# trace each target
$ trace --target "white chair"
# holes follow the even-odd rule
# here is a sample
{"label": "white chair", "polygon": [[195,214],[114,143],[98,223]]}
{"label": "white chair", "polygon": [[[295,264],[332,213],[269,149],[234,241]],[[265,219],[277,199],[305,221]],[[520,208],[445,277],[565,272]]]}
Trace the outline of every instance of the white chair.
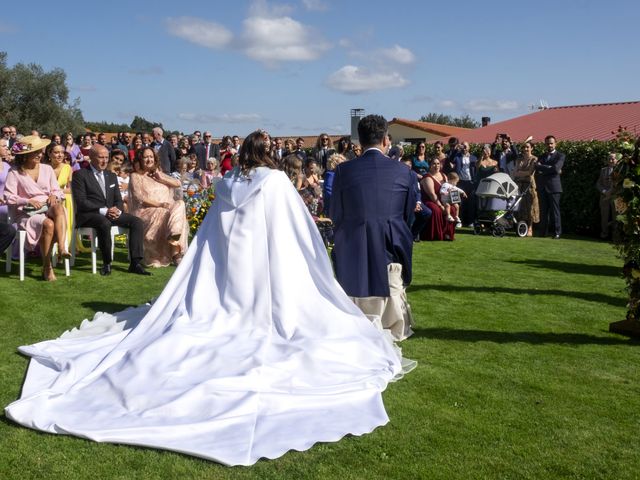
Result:
{"label": "white chair", "polygon": [[[14,244],[17,240],[19,243],[19,275],[20,281],[24,281],[25,252],[26,232],[25,230],[18,230]],[[12,246],[8,247],[6,251],[6,272],[10,274],[12,267]],[[57,265],[57,253],[58,247],[56,242],[53,248],[52,262],[54,266]],[[12,207],[10,206],[8,210],[7,219],[7,223],[12,224],[13,222],[13,216]],[[69,258],[64,258],[65,271],[65,275],[70,276]],[[65,239],[65,243],[68,243],[68,239]]]}
{"label": "white chair", "polygon": [[[77,248],[77,240],[78,236],[86,236],[90,239],[91,251],[92,271],[93,275],[97,273],[97,255],[98,243],[97,232],[94,228],[88,227],[76,227],[74,218],[74,225],[72,230],[71,251],[71,266],[75,265],[76,252]],[[114,254],[115,236],[120,235],[127,235],[127,255],[129,260],[128,237],[129,229],[125,227],[112,226],[110,231],[112,247],[111,248],[111,254],[112,260]]]}

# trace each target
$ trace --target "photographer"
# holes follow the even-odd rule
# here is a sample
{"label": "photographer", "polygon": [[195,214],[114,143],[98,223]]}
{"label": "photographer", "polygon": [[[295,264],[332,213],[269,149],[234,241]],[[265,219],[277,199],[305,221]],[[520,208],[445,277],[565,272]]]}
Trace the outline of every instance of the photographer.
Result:
{"label": "photographer", "polygon": [[513,170],[515,166],[515,162],[519,155],[517,147],[513,144],[509,135],[505,133],[498,133],[494,142],[491,146],[491,157],[499,161],[498,162],[499,170],[512,176]]}

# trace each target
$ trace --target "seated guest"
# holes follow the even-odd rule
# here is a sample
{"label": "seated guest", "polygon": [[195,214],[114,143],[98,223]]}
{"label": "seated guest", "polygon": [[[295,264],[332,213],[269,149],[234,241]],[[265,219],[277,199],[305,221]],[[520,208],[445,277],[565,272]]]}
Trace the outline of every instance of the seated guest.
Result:
{"label": "seated guest", "polygon": [[39,245],[43,263],[43,278],[48,281],[56,281],[51,260],[53,245],[57,241],[61,256],[68,258],[70,255],[66,246],[67,224],[66,212],[63,205],[64,195],[58,184],[54,170],[50,165],[42,164],[43,151],[51,141],[32,136],[25,136],[12,147],[15,158],[15,166],[7,176],[4,194],[6,202],[15,208],[15,220],[20,230],[26,230],[27,249],[33,250]]}
{"label": "seated guest", "polygon": [[203,189],[209,188],[213,184],[214,184],[219,180],[214,180],[222,178],[222,176],[218,167],[218,162],[214,157],[207,159],[207,167],[201,176],[200,180]]}
{"label": "seated guest", "polygon": [[[454,240],[455,232],[455,224],[447,221],[445,213],[445,207],[441,201],[440,196],[441,185],[447,181],[447,177],[441,171],[441,161],[437,156],[431,161],[429,173],[420,181],[422,198],[422,203],[432,212],[431,216],[427,219],[421,234],[421,239],[431,241]],[[452,207],[451,212],[457,216],[457,208]]]}
{"label": "seated guest", "polygon": [[67,242],[71,241],[71,230],[73,226],[73,202],[71,192],[72,167],[63,161],[66,152],[63,146],[52,143],[46,148],[46,158],[43,160],[53,168],[59,186],[65,195],[64,206],[67,212]]}
{"label": "seated guest", "polygon": [[8,174],[11,169],[11,165],[3,159],[10,157],[9,156],[9,140],[6,138],[0,138],[0,220],[4,220],[7,215],[8,211],[7,206],[3,204],[4,200],[4,191],[6,180]]}
{"label": "seated guest", "polygon": [[292,154],[285,157],[283,164],[283,170],[292,183],[295,188],[299,192],[303,189],[304,177],[302,170],[302,160],[297,154]]}
{"label": "seated guest", "polygon": [[347,160],[343,154],[335,153],[329,157],[327,164],[327,169],[324,174],[323,191],[323,199],[324,209],[325,213],[330,211],[330,203],[332,191],[334,176],[335,178],[335,169],[338,165]]}
{"label": "seated guest", "polygon": [[89,168],[80,170],[73,175],[72,184],[72,192],[76,208],[76,223],[78,227],[86,227],[93,228],[97,231],[98,243],[102,254],[103,264],[100,275],[111,275],[112,254],[111,227],[118,226],[129,228],[128,238],[130,258],[129,272],[142,275],[151,275],[144,268],[141,262],[144,256],[143,249],[143,240],[144,228],[141,219],[125,212],[116,174],[106,170],[109,159],[109,151],[101,145],[96,145],[91,149],[90,156],[91,161]]}
{"label": "seated guest", "polygon": [[144,262],[146,266],[157,267],[179,264],[187,248],[188,234],[189,230],[183,199],[175,200],[174,193],[176,189],[181,187],[180,181],[162,172],[160,168],[157,155],[153,148],[148,147],[141,149],[136,159],[136,169],[130,176],[129,191],[130,201],[132,214],[140,218],[144,226]]}

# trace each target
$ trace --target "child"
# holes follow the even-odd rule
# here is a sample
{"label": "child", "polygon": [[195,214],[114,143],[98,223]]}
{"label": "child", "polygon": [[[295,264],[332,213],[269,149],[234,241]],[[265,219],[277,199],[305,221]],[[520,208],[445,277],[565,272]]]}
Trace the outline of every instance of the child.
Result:
{"label": "child", "polygon": [[448,180],[442,183],[440,190],[440,199],[445,208],[445,213],[449,222],[453,222],[460,223],[460,219],[457,215],[455,218],[451,215],[451,205],[453,203],[451,196],[451,192],[458,192],[459,195],[466,198],[467,196],[464,191],[456,186],[459,180],[459,176],[455,172],[451,172],[448,176]]}
{"label": "child", "polygon": [[118,177],[118,182],[119,188],[123,202],[124,206],[124,211],[128,213],[128,196],[129,176],[133,168],[129,165],[122,165],[115,168],[114,172],[115,171]]}

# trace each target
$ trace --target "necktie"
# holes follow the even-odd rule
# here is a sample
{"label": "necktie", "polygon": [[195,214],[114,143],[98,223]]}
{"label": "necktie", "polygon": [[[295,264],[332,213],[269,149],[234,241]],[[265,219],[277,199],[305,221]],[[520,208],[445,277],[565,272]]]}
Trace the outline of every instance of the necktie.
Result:
{"label": "necktie", "polygon": [[101,187],[102,192],[106,200],[106,188],[104,179],[103,172],[98,172],[96,173],[98,181]]}

